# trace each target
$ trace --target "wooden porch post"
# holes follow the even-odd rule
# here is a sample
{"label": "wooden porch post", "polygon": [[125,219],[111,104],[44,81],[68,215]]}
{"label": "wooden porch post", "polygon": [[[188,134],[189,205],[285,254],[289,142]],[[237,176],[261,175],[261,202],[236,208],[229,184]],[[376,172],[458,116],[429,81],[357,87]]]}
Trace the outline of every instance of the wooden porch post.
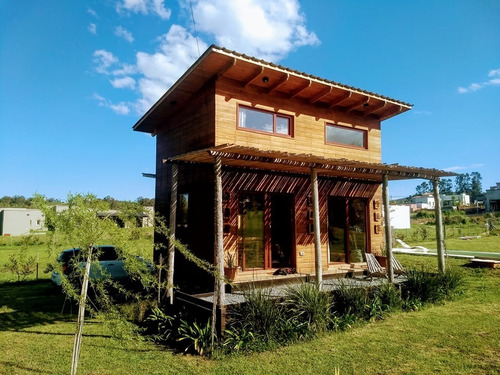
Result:
{"label": "wooden porch post", "polygon": [[439,190],[439,179],[434,179],[436,180],[432,180],[433,188],[433,193],[435,201],[436,230],[437,251],[438,261],[438,268],[440,273],[445,273],[444,243],[444,235],[442,221],[442,214],[440,197]]}
{"label": "wooden porch post", "polygon": [[223,233],[223,217],[222,194],[221,160],[220,156],[216,156],[214,160],[214,173],[215,177],[214,196],[214,218],[215,223],[214,227],[215,231],[214,252],[214,262],[216,273],[214,277],[214,293],[213,300],[212,323],[212,341],[215,337],[216,317],[216,311],[218,306],[220,309],[222,319],[225,297],[224,268]]}
{"label": "wooden porch post", "polygon": [[317,286],[321,289],[322,281],[322,267],[321,244],[320,222],[319,207],[319,202],[318,183],[317,172],[313,167],[311,170],[311,186],[312,194],[313,216],[314,239],[315,251],[315,262],[316,282]]}
{"label": "wooden porch post", "polygon": [[174,267],[175,253],[175,247],[174,240],[175,242],[176,221],[177,203],[178,169],[178,164],[171,164],[171,191],[170,206],[169,227],[170,235],[168,251],[167,287],[168,285],[167,293],[167,297],[169,297],[170,304],[173,304]]}
{"label": "wooden porch post", "polygon": [[388,177],[385,173],[383,176],[383,199],[384,215],[385,237],[385,246],[387,258],[387,272],[389,280],[392,283],[394,280],[394,276],[392,260],[392,233],[390,219],[390,206],[388,186]]}

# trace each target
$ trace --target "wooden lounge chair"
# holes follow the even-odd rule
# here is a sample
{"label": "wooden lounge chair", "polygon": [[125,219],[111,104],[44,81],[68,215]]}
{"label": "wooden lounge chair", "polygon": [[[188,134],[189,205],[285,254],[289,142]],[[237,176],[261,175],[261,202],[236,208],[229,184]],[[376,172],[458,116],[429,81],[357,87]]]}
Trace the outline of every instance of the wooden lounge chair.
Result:
{"label": "wooden lounge chair", "polygon": [[407,271],[404,268],[396,258],[395,258],[393,254],[391,258],[392,261],[393,273],[397,275],[398,276],[403,274]]}
{"label": "wooden lounge chair", "polygon": [[375,276],[376,277],[386,277],[387,275],[385,269],[381,266],[372,253],[365,253],[365,256],[367,264],[368,270],[367,277],[370,277],[371,279]]}

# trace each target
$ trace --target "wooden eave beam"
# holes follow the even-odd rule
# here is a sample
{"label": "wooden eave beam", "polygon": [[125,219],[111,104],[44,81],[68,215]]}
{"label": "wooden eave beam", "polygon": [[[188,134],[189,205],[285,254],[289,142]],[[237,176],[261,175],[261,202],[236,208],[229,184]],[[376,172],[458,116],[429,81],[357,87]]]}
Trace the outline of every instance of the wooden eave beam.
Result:
{"label": "wooden eave beam", "polygon": [[309,101],[311,105],[312,104],[316,102],[327,95],[331,93],[333,89],[333,86],[330,86],[325,89],[312,96]]}
{"label": "wooden eave beam", "polygon": [[346,112],[351,112],[359,108],[364,106],[364,105],[369,103],[370,99],[370,97],[366,97],[363,101],[356,103],[346,108]]}
{"label": "wooden eave beam", "polygon": [[381,109],[382,109],[387,106],[387,102],[385,100],[378,105],[369,107],[370,108],[366,111],[365,111],[363,115],[366,117],[367,116]]}
{"label": "wooden eave beam", "polygon": [[311,80],[307,80],[305,85],[304,85],[293,91],[291,93],[289,97],[289,99],[291,99],[295,97],[307,89],[312,85],[312,81]]}
{"label": "wooden eave beam", "polygon": [[329,108],[333,108],[333,107],[338,105],[344,101],[352,97],[352,92],[350,91],[337,98],[329,103]]}
{"label": "wooden eave beam", "polygon": [[394,116],[394,115],[402,112],[403,110],[403,106],[401,105],[395,105],[396,107],[395,109],[394,106],[389,106],[388,110],[384,111],[383,113],[379,115],[381,121],[382,120]]}
{"label": "wooden eave beam", "polygon": [[236,58],[232,58],[230,62],[225,66],[217,72],[216,76],[218,77],[222,77],[228,71],[233,67],[236,65],[238,60]]}
{"label": "wooden eave beam", "polygon": [[264,72],[264,67],[260,67],[243,83],[243,87],[246,87],[253,82],[259,78]]}
{"label": "wooden eave beam", "polygon": [[289,80],[290,76],[291,75],[287,73],[283,76],[271,86],[269,87],[267,92],[270,93],[277,89],[282,85]]}

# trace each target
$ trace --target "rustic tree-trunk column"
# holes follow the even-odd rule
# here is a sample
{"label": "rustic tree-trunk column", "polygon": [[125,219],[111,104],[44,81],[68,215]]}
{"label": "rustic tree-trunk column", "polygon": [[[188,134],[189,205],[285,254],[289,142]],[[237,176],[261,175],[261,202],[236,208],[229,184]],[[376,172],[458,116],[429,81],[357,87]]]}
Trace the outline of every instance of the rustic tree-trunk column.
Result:
{"label": "rustic tree-trunk column", "polygon": [[394,275],[392,257],[392,234],[390,218],[390,206],[388,186],[388,176],[383,174],[383,201],[384,215],[385,237],[385,245],[387,260],[387,272],[389,280],[392,283],[394,280]]}
{"label": "rustic tree-trunk column", "polygon": [[218,155],[214,161],[214,173],[215,177],[214,198],[215,237],[214,250],[214,263],[216,272],[214,280],[214,293],[213,300],[212,323],[212,343],[214,339],[216,323],[216,306],[220,308],[222,314],[225,298],[224,267],[223,234],[223,215],[222,194],[221,159]]}
{"label": "rustic tree-trunk column", "polygon": [[313,216],[314,241],[315,249],[315,261],[316,283],[319,288],[321,288],[322,282],[322,267],[321,244],[320,222],[319,207],[319,203],[318,182],[317,171],[313,168],[311,171],[311,186],[312,194]]}
{"label": "rustic tree-trunk column", "polygon": [[173,299],[174,271],[175,249],[175,245],[174,243],[175,239],[176,223],[177,201],[178,193],[177,195],[178,177],[178,164],[171,164],[171,191],[170,206],[169,227],[170,235],[168,253],[168,259],[167,282],[168,289],[167,290],[167,295],[169,298],[170,304],[173,304]]}
{"label": "rustic tree-trunk column", "polygon": [[435,201],[436,230],[437,251],[438,261],[438,268],[440,273],[445,273],[444,243],[444,236],[442,220],[441,202],[440,199],[438,180],[432,180],[433,188],[434,192],[433,193]]}

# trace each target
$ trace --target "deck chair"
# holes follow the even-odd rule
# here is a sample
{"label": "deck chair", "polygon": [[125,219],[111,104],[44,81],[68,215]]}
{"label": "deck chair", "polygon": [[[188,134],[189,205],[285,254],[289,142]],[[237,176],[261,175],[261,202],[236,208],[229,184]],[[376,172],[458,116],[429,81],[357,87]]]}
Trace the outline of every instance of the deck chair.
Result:
{"label": "deck chair", "polygon": [[429,250],[425,247],[421,246],[411,246],[407,244],[403,241],[400,239],[396,239],[396,241],[403,247],[401,248],[408,249],[417,249],[421,250],[426,253]]}
{"label": "deck chair", "polygon": [[377,277],[386,277],[387,275],[385,269],[381,266],[372,253],[365,253],[366,263],[367,263],[368,271],[367,277],[370,277],[372,280],[374,276]]}
{"label": "deck chair", "polygon": [[391,257],[393,269],[393,273],[397,275],[398,276],[403,274],[407,271],[404,268],[396,258],[395,258],[393,254]]}

